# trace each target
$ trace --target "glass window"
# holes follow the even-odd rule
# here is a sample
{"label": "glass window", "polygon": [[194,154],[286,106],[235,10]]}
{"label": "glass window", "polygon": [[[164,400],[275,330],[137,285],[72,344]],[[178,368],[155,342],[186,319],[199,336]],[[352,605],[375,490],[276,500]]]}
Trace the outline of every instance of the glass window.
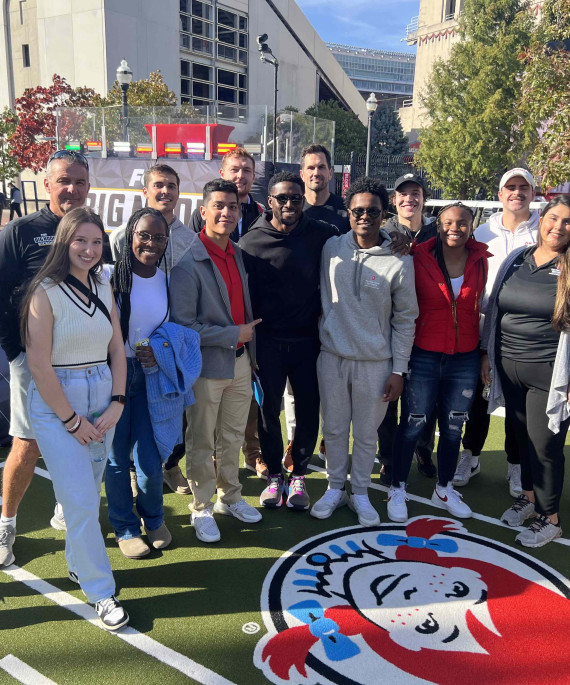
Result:
{"label": "glass window", "polygon": [[233,103],[237,103],[237,91],[233,89],[224,87],[219,85],[218,90],[218,100],[225,102]]}
{"label": "glass window", "polygon": [[239,62],[242,64],[247,65],[248,59],[248,54],[246,51],[240,50],[239,53]]}
{"label": "glass window", "polygon": [[191,102],[191,101],[189,97],[181,97],[181,103],[184,104],[190,104]]}
{"label": "glass window", "polygon": [[180,46],[187,49],[190,49],[190,36],[186,34],[180,34]]}
{"label": "glass window", "polygon": [[181,83],[181,94],[184,95],[189,95],[190,93],[190,81],[182,78]]}
{"label": "glass window", "polygon": [[180,12],[190,13],[190,4],[189,0],[180,0]]}
{"label": "glass window", "polygon": [[240,32],[239,37],[239,47],[242,48],[246,48],[247,50],[248,44],[248,35]]}
{"label": "glass window", "polygon": [[203,18],[212,21],[212,9],[211,5],[205,3],[198,0],[192,0],[192,15]]}
{"label": "glass window", "polygon": [[185,60],[181,60],[180,64],[181,72],[181,76],[185,76],[188,77],[192,74],[190,72],[191,68],[191,64],[190,62]]}
{"label": "glass window", "polygon": [[247,31],[248,29],[248,21],[247,17],[239,16],[239,29],[242,31]]}
{"label": "glass window", "polygon": [[183,15],[180,15],[180,30],[186,32],[190,32],[190,18]]}
{"label": "glass window", "polygon": [[220,42],[227,43],[233,45],[237,45],[238,40],[237,37],[238,36],[237,32],[223,27],[218,25],[218,39]]}
{"label": "glass window", "polygon": [[196,97],[205,98],[210,98],[212,95],[212,85],[195,81],[192,85],[192,95]]}
{"label": "glass window", "polygon": [[218,82],[224,85],[237,86],[237,79],[238,75],[237,73],[221,69],[218,69]]}
{"label": "glass window", "polygon": [[247,87],[247,78],[245,74],[239,74],[239,88],[242,89],[246,89]]}
{"label": "glass window", "polygon": [[192,37],[192,50],[201,53],[209,54],[213,54],[213,45],[211,41],[204,40],[196,37]]}
{"label": "glass window", "polygon": [[218,23],[227,26],[234,28],[237,28],[238,22],[238,16],[233,13],[221,8],[218,8]]}
{"label": "glass window", "polygon": [[205,81],[212,81],[212,68],[201,64],[193,63],[193,75],[194,79],[199,79]]}
{"label": "glass window", "polygon": [[194,98],[192,100],[192,104],[197,107],[210,105],[211,103],[210,101]]}
{"label": "glass window", "polygon": [[212,37],[213,25],[202,20],[193,18],[192,21],[192,33],[195,35],[207,37]]}
{"label": "glass window", "polygon": [[224,59],[230,60],[235,62],[237,58],[237,49],[233,48],[219,44],[218,47],[218,57]]}
{"label": "glass window", "polygon": [[246,93],[245,91],[239,91],[239,104],[241,105],[245,105],[247,104]]}

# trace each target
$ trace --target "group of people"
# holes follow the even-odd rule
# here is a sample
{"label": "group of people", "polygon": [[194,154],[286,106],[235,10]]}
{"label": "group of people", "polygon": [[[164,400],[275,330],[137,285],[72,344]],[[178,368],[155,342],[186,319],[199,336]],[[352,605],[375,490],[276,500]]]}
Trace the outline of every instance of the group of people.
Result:
{"label": "group of people", "polygon": [[[173,539],[164,519],[163,482],[180,495],[193,494],[190,521],[200,542],[221,540],[215,514],[230,516],[249,525],[261,521],[262,513],[243,499],[238,460],[243,448],[246,466],[267,481],[259,500],[263,508],[289,507],[325,519],[347,504],[365,527],[381,523],[368,494],[379,441],[382,482],[388,487],[387,514],[392,521],[407,521],[406,483],[415,453],[419,472],[436,480],[431,503],[461,519],[473,514],[457,490],[481,470],[479,459],[489,425],[488,413],[504,403],[509,490],[516,499],[501,519],[517,528],[532,520],[515,538],[524,546],[538,547],[562,535],[558,512],[564,472],[563,448],[570,418],[568,403],[570,304],[570,196],[561,196],[547,204],[540,217],[529,208],[536,187],[527,169],[512,169],[501,177],[499,195],[504,210],[474,232],[472,211],[459,201],[445,205],[433,221],[423,215],[428,192],[422,177],[409,173],[397,180],[391,201],[397,213],[384,224],[390,201],[387,190],[371,177],[354,180],[343,201],[328,190],[333,173],[328,149],[316,144],[303,149],[300,175],[281,171],[269,181],[267,210],[250,196],[256,162],[244,148],[225,155],[219,177],[205,184],[202,198],[187,227],[174,214],[181,186],[176,170],[160,163],[145,171],[143,192],[148,204],[109,236],[114,265],[104,264],[106,236],[100,217],[84,206],[89,188],[88,162],[82,154],[65,150],[54,153],[47,164],[45,185],[50,204],[39,212],[13,221],[0,234],[0,342],[10,361],[12,447],[4,468],[0,545],[0,566],[13,564],[17,511],[41,453],[50,472],[57,501],[51,525],[66,530],[66,555],[70,580],[79,583],[107,630],[118,630],[129,618],[115,596],[115,586],[99,522],[100,487],[104,477],[110,522],[122,554],[135,560],[168,546]],[[328,489],[312,506],[304,479],[317,441],[321,417]],[[289,408],[288,447],[284,449],[280,419],[284,399]],[[436,467],[432,459],[436,421],[439,427]],[[187,474],[178,465],[185,453]],[[178,402],[164,402],[166,392]]]}

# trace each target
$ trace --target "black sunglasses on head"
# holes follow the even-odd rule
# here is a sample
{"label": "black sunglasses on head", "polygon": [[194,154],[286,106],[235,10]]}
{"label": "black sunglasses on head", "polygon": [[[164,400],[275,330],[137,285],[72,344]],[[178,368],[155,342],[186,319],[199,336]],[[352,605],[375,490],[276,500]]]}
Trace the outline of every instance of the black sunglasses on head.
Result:
{"label": "black sunglasses on head", "polygon": [[294,205],[300,205],[304,200],[304,196],[299,194],[291,195],[282,194],[276,195],[270,195],[268,196],[273,198],[281,205],[285,205],[289,201]]}
{"label": "black sunglasses on head", "polygon": [[89,169],[87,158],[81,153],[74,150],[58,150],[51,155],[48,161],[48,165],[53,161],[57,159],[69,159],[82,165],[87,169]]}
{"label": "black sunglasses on head", "polygon": [[362,208],[358,207],[353,209],[348,209],[357,221],[366,214],[372,219],[376,219],[381,215],[382,211],[378,208]]}

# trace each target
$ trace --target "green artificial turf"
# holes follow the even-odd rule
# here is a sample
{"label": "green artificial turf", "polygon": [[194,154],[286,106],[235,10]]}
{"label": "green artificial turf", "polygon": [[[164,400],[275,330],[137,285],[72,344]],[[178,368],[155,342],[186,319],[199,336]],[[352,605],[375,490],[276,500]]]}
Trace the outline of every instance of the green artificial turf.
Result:
{"label": "green artificial turf", "polygon": [[[166,521],[173,535],[173,545],[163,552],[154,551],[143,560],[128,560],[121,555],[107,520],[106,501],[103,496],[101,518],[111,563],[122,601],[129,612],[133,628],[236,683],[247,685],[267,682],[253,664],[253,650],[265,631],[260,610],[260,593],[265,576],[279,555],[308,537],[357,523],[355,514],[345,507],[325,521],[286,508],[263,512],[263,522],[249,526],[229,517],[216,516],[223,539],[212,546],[198,542],[189,521],[188,504],[191,498],[164,491]],[[69,612],[21,583],[0,572],[0,659],[10,653],[60,685],[170,684],[195,681]],[[82,592],[68,579],[64,555],[64,534],[49,527],[55,497],[49,480],[36,476],[18,514],[18,538],[14,549],[18,566],[83,601]],[[462,491],[466,502],[477,512],[497,518],[512,503],[506,484],[506,460],[502,450],[503,420],[493,417],[480,472]],[[553,543],[539,550],[524,550],[570,578],[570,555],[567,547]],[[468,531],[514,546],[516,532],[473,519],[463,522]],[[250,471],[241,470],[244,497],[256,507],[264,483]],[[421,476],[413,465],[408,488],[409,493],[429,498],[435,482]],[[306,482],[313,503],[324,492],[327,483],[322,473],[311,471]],[[412,501],[408,502],[410,517],[421,514],[444,515],[433,508]],[[387,522],[385,494],[373,489],[370,498]],[[561,519],[569,522],[566,537],[570,531],[570,502],[567,482],[562,502]],[[262,629],[256,634],[243,633],[242,626],[255,621]],[[0,684],[17,682],[0,669]],[[377,465],[372,482],[379,483]],[[315,455],[312,465],[323,466]]]}

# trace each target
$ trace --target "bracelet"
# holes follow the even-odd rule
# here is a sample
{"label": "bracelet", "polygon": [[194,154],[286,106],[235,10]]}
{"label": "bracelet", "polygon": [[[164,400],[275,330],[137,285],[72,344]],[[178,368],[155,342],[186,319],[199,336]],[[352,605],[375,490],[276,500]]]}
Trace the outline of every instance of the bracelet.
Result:
{"label": "bracelet", "polygon": [[77,418],[75,423],[72,427],[68,428],[66,427],[67,432],[71,433],[75,433],[77,431],[81,424],[81,416],[77,415]]}
{"label": "bracelet", "polygon": [[65,424],[69,423],[69,422],[77,416],[77,415],[75,411],[71,416],[71,417],[66,420],[63,420],[62,423]]}

